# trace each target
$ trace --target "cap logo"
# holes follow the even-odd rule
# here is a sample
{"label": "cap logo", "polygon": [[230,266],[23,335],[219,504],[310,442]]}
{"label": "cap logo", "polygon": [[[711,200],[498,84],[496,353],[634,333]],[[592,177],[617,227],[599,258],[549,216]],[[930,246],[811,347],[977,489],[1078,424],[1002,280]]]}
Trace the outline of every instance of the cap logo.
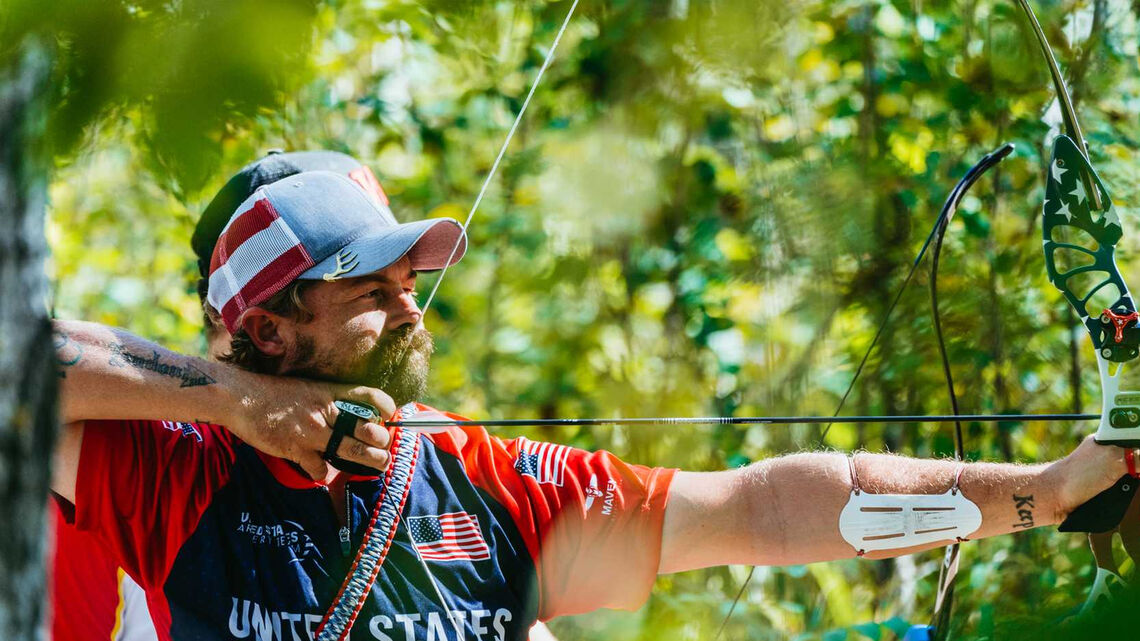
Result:
{"label": "cap logo", "polygon": [[336,256],[337,265],[334,271],[323,274],[323,280],[330,282],[338,280],[341,275],[350,272],[358,266],[358,257],[356,252],[346,249],[340,251]]}

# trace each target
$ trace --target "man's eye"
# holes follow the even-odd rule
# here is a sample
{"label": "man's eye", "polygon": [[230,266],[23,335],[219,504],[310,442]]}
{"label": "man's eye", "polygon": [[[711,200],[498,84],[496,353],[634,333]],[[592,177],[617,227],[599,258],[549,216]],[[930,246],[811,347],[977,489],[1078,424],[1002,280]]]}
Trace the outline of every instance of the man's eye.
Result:
{"label": "man's eye", "polygon": [[363,297],[368,298],[375,298],[379,299],[383,297],[383,292],[379,289],[374,289],[366,293]]}

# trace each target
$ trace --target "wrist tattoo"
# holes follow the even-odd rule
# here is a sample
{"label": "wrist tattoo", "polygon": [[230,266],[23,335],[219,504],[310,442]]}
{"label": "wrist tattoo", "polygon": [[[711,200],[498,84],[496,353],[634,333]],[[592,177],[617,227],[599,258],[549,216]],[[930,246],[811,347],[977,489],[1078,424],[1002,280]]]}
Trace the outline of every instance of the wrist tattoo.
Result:
{"label": "wrist tattoo", "polygon": [[109,346],[111,353],[109,364],[116,367],[133,367],[134,369],[150,371],[163,376],[179,379],[181,388],[210,385],[217,381],[210,376],[190,363],[179,365],[164,362],[162,356],[158,350],[152,350],[152,355],[146,356],[130,352],[122,344],[114,343]]}
{"label": "wrist tattoo", "polygon": [[1013,528],[1023,528],[1028,529],[1034,527],[1033,509],[1035,508],[1033,495],[1029,495],[1023,496],[1014,494],[1013,499],[1019,522],[1012,525]]}
{"label": "wrist tattoo", "polygon": [[75,341],[67,334],[62,332],[53,335],[53,346],[55,350],[56,363],[60,366],[58,373],[60,378],[65,378],[66,374],[65,369],[79,363],[82,359],[84,352],[83,345]]}

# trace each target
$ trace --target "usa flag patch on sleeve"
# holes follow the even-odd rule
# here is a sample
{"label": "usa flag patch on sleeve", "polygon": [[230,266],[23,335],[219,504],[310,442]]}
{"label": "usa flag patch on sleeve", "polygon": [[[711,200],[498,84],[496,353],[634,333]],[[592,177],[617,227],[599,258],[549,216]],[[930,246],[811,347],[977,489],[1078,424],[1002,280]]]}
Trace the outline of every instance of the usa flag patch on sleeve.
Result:
{"label": "usa flag patch on sleeve", "polygon": [[203,442],[203,437],[200,431],[194,424],[183,422],[165,421],[161,421],[162,426],[167,430],[174,432],[179,432],[182,436],[194,438],[199,443]]}
{"label": "usa flag patch on sleeve", "polygon": [[569,447],[550,443],[530,441],[524,438],[519,439],[519,453],[514,464],[514,468],[519,474],[533,477],[540,483],[549,483],[561,487],[563,483],[564,472],[570,451]]}

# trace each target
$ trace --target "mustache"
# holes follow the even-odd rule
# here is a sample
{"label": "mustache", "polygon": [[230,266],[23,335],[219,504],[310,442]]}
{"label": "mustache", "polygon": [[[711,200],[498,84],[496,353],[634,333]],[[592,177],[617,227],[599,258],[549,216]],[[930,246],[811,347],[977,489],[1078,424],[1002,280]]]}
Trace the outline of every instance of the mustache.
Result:
{"label": "mustache", "polygon": [[432,344],[432,335],[424,328],[409,324],[400,327],[385,333],[380,339],[378,345],[379,351],[385,356],[385,360],[403,360],[409,352],[422,349]]}
{"label": "mustache", "polygon": [[375,349],[373,362],[376,368],[373,372],[376,382],[391,385],[398,379],[406,378],[410,370],[418,369],[416,364],[421,361],[426,362],[434,352],[434,343],[432,334],[425,329],[414,325],[405,325],[384,334]]}
{"label": "mustache", "polygon": [[371,384],[387,392],[399,406],[419,399],[426,391],[426,387],[430,358],[434,350],[433,338],[430,332],[420,327],[404,326],[394,331],[383,339],[377,350],[382,369],[373,374]]}
{"label": "mustache", "polygon": [[384,333],[380,342],[383,344],[388,344],[404,342],[408,341],[415,333],[418,329],[416,325],[412,324],[407,324]]}
{"label": "mustache", "polygon": [[405,325],[383,333],[372,347],[365,352],[353,350],[351,346],[334,344],[319,353],[310,337],[298,336],[298,351],[296,364],[287,371],[292,375],[375,387],[389,394],[399,407],[419,399],[426,393],[431,357],[434,351],[433,335],[425,329],[410,325]]}

